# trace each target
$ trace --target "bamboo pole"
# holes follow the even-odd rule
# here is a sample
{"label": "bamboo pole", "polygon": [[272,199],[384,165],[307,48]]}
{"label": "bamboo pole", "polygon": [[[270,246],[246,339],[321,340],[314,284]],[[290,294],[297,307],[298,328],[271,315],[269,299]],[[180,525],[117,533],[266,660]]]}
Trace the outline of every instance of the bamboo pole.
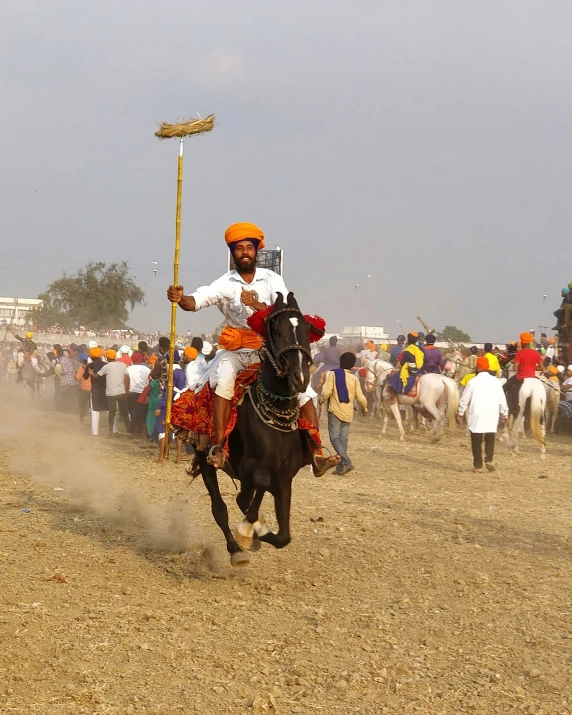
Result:
{"label": "bamboo pole", "polygon": [[[178,304],[173,301],[171,309],[169,364],[166,411],[165,420],[165,438],[164,455],[167,459],[169,455],[171,418],[173,391],[173,382],[174,356],[176,337],[176,317]],[[179,285],[180,240],[183,166],[184,137],[180,137],[180,143],[178,161],[177,190],[175,232],[174,270],[173,277],[173,285]]]}
{"label": "bamboo pole", "polygon": [[[154,135],[160,139],[179,138],[180,140],[178,163],[176,214],[175,230],[175,241],[173,285],[179,285],[179,265],[180,243],[181,215],[183,168],[183,159],[184,137],[197,135],[213,130],[215,117],[211,114],[204,118],[192,119],[174,124],[162,123]],[[165,430],[164,457],[168,459],[169,453],[171,418],[173,395],[173,381],[174,355],[176,336],[176,323],[177,303],[172,303],[171,310],[170,340],[169,361],[165,423]]]}

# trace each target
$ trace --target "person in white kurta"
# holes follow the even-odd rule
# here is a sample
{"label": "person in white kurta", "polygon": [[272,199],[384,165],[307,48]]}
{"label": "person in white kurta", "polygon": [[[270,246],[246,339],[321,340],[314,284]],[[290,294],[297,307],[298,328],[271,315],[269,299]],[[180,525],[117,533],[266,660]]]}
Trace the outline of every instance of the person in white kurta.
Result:
{"label": "person in white kurta", "polygon": [[[190,297],[194,299],[196,311],[213,305],[217,306],[226,319],[228,326],[245,331],[250,330],[246,320],[258,309],[252,302],[248,303],[254,291],[257,297],[256,303],[266,306],[271,305],[276,301],[278,292],[282,293],[285,299],[288,292],[282,277],[270,269],[256,268],[252,279],[249,283],[236,269],[225,274],[209,285],[198,288]],[[216,394],[228,400],[233,398],[236,377],[239,371],[260,360],[257,349],[239,348],[234,350],[222,350],[214,359],[209,370],[210,383]],[[247,299],[245,293],[250,294]]]}
{"label": "person in white kurta", "polygon": [[[182,286],[169,286],[167,297],[186,311],[197,311],[208,306],[217,306],[226,318],[227,325],[219,337],[219,344],[223,348],[209,364],[209,368],[198,384],[197,392],[209,379],[215,393],[213,409],[213,423],[216,445],[222,445],[230,416],[231,405],[237,374],[242,370],[259,361],[260,338],[249,328],[247,320],[255,311],[262,310],[275,303],[280,292],[286,300],[288,292],[282,277],[273,271],[256,267],[256,258],[258,250],[264,247],[264,233],[253,224],[233,224],[225,233],[225,239],[234,259],[235,269],[228,272],[207,286],[200,287],[190,295],[185,295]],[[309,385],[307,391],[299,396],[300,404],[303,409],[301,416],[316,427],[318,421],[313,399],[316,394]],[[338,459],[319,456],[314,454],[314,473],[318,476],[337,465]],[[214,466],[222,469],[224,462],[224,452],[220,449],[214,456]]]}
{"label": "person in white kurta", "polygon": [[466,386],[460,401],[458,416],[460,422],[464,414],[468,413],[468,427],[471,437],[474,471],[481,472],[483,467],[482,448],[483,437],[485,442],[485,465],[488,471],[495,471],[493,462],[495,439],[500,417],[505,422],[508,418],[508,407],[505,394],[501,382],[488,371],[488,360],[485,356],[477,359],[477,374]]}

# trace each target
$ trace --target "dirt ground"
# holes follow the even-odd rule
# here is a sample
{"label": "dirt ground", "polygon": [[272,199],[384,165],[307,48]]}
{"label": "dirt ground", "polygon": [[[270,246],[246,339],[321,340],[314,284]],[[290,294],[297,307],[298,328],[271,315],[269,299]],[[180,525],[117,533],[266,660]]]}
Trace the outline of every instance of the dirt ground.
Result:
{"label": "dirt ground", "polygon": [[[378,423],[356,421],[349,440],[356,471],[344,478],[331,475],[317,481],[306,469],[295,478],[291,544],[280,552],[265,544],[245,569],[231,570],[222,535],[211,518],[209,498],[199,480],[190,485],[182,467],[154,465],[148,448],[125,439],[91,438],[74,417],[48,414],[45,404],[22,407],[4,388],[0,432],[0,714],[193,713],[424,713],[437,715],[535,713],[544,715],[572,713],[572,635],[571,520],[572,440],[550,437],[546,462],[540,463],[537,447],[528,439],[518,459],[497,445],[498,473],[472,474],[468,441],[460,428],[433,446],[423,434],[399,443],[394,426],[381,441]],[[231,480],[220,477],[233,524],[240,520]],[[262,507],[268,522],[274,523],[269,497]]]}

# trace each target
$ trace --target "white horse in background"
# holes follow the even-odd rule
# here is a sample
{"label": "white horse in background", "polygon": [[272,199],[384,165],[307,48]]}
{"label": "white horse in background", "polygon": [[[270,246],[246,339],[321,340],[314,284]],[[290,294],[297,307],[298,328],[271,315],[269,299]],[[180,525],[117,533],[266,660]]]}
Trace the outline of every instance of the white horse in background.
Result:
{"label": "white horse in background", "polygon": [[[455,418],[459,403],[459,395],[456,383],[451,378],[437,374],[425,374],[420,377],[417,386],[417,396],[397,395],[387,386],[387,377],[390,371],[387,371],[381,391],[381,401],[384,407],[389,410],[395,419],[400,433],[400,441],[404,441],[405,434],[399,408],[403,405],[417,409],[434,420],[430,435],[431,442],[437,442],[442,437],[446,419],[451,428],[455,428]],[[374,390],[379,379],[373,366],[372,369],[368,369],[365,384],[368,391]],[[384,411],[384,418],[381,435],[385,435],[388,420],[387,411]]]}
{"label": "white horse in background", "polygon": [[391,372],[395,369],[392,363],[379,359],[373,360],[366,360],[365,363],[367,374],[364,385],[366,391],[372,393],[373,401],[373,407],[370,414],[372,418],[376,416],[381,418],[383,409],[382,400],[382,388]]}
{"label": "white horse in background", "polygon": [[558,412],[558,408],[560,400],[560,383],[546,378],[543,376],[539,378],[545,387],[546,396],[545,419],[545,430],[554,432],[555,424]]}
{"label": "white horse in background", "polygon": [[524,378],[518,394],[518,408],[516,413],[511,412],[508,425],[509,445],[513,450],[515,454],[519,454],[519,435],[524,432],[524,425],[525,409],[528,399],[530,399],[530,429],[533,436],[540,444],[541,454],[541,459],[545,459],[545,431],[544,416],[547,399],[546,387],[539,378]]}

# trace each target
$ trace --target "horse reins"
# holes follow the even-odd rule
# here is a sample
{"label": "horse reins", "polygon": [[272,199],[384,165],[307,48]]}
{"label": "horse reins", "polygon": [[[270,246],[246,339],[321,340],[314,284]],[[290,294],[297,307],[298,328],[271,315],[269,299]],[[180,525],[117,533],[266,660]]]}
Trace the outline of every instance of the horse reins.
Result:
{"label": "horse reins", "polygon": [[[297,430],[300,408],[297,395],[283,396],[272,393],[262,384],[262,376],[260,375],[255,385],[247,389],[252,405],[262,422],[273,429],[283,432],[291,432]],[[299,309],[287,307],[271,313],[265,320],[267,327],[267,339],[266,344],[260,351],[261,356],[267,356],[277,376],[283,378],[288,374],[289,366],[283,359],[287,352],[300,351],[311,364],[312,358],[309,349],[297,342],[279,350],[273,337],[271,328],[273,320],[282,314],[289,313],[305,321],[304,317]],[[292,407],[286,404],[281,409],[275,402],[294,403]]]}

